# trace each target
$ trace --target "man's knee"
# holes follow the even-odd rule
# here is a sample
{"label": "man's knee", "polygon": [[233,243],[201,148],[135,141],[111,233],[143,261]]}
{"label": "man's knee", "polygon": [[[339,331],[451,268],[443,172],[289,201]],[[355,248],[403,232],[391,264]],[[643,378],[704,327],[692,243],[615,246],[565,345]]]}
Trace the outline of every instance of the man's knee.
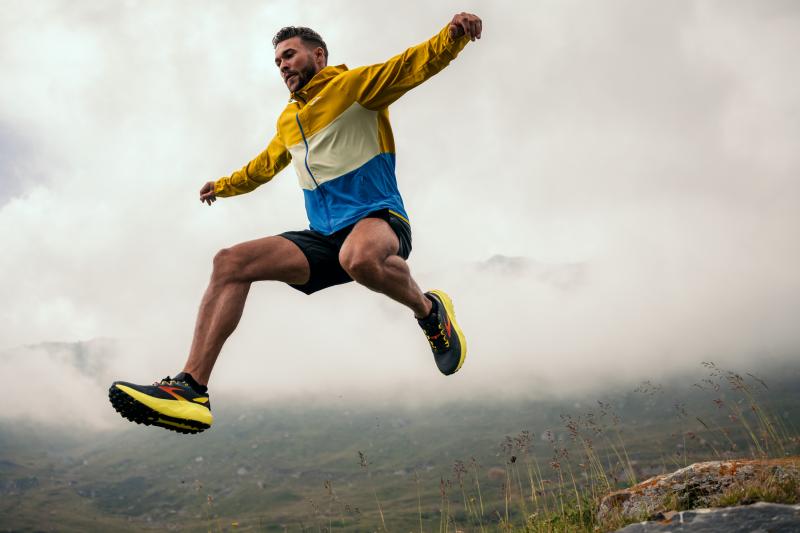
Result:
{"label": "man's knee", "polygon": [[379,278],[381,271],[381,267],[382,261],[373,255],[355,251],[354,252],[340,253],[339,259],[342,267],[354,281],[365,283],[370,283]]}
{"label": "man's knee", "polygon": [[213,277],[219,281],[231,281],[234,277],[241,267],[241,262],[236,253],[232,248],[225,248],[218,251],[215,255],[213,261]]}

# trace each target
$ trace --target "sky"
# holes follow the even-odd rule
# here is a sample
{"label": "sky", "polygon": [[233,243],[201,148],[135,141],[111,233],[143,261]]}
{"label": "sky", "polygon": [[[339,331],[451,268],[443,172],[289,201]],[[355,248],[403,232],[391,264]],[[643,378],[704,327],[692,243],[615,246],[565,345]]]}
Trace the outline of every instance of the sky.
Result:
{"label": "sky", "polygon": [[[236,170],[266,147],[288,95],[273,63],[272,36],[283,25],[308,25],[326,39],[332,64],[376,64],[433,35],[458,11],[476,12],[484,21],[483,39],[470,44],[448,68],[391,106],[399,185],[412,221],[414,250],[408,263],[421,286],[450,292],[470,347],[460,374],[445,379],[436,372],[425,340],[407,309],[352,283],[308,297],[277,283],[254,284],[239,328],[224,347],[210,389],[266,399],[284,395],[388,395],[443,398],[564,393],[696,370],[705,359],[756,369],[766,360],[798,357],[800,345],[800,92],[800,4],[793,1],[657,1],[653,0],[492,2],[48,1],[26,3],[0,0],[0,295],[0,387],[13,387],[14,375],[36,371],[56,383],[73,372],[32,345],[47,341],[118,340],[107,354],[104,378],[146,383],[180,371],[188,350],[196,311],[217,250],[247,240],[307,226],[300,189],[291,167],[252,193],[204,206],[197,200],[200,185]],[[95,383],[86,397],[65,391],[65,405],[103,394],[107,384]]]}

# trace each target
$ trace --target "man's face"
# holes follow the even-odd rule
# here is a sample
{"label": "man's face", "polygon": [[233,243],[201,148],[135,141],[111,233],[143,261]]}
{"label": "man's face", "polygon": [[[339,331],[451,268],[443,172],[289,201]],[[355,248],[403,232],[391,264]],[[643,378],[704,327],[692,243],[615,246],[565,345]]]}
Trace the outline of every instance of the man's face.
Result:
{"label": "man's face", "polygon": [[311,79],[321,68],[315,60],[314,53],[303,42],[300,37],[293,37],[280,42],[275,49],[275,62],[288,89],[292,92],[299,90],[308,83]]}

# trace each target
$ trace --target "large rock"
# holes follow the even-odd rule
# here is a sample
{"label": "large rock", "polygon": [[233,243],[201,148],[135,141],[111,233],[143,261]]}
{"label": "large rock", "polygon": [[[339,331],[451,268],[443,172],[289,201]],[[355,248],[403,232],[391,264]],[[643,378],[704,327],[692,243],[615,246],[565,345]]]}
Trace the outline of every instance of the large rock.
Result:
{"label": "large rock", "polygon": [[800,457],[780,459],[715,461],[696,463],[672,473],[653,477],[630,488],[611,493],[602,499],[598,511],[598,519],[602,521],[611,516],[619,514],[627,520],[645,519],[656,514],[676,509],[688,510],[712,506],[715,499],[732,486],[768,479],[781,483],[792,481],[800,485]]}
{"label": "large rock", "polygon": [[800,505],[784,505],[760,502],[752,505],[712,509],[703,509],[670,513],[670,516],[662,520],[632,524],[617,531],[617,533],[649,533],[672,532],[703,533],[751,533],[755,532],[772,533],[797,533],[800,529]]}

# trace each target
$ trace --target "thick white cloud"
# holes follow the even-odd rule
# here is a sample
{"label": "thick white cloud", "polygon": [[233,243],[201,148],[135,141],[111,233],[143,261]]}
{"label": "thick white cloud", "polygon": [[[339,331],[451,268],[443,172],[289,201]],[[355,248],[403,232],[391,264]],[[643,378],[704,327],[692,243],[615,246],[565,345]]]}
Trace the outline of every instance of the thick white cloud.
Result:
{"label": "thick white cloud", "polygon": [[[178,2],[20,2],[0,10],[0,226],[4,253],[0,254],[0,348],[41,341],[115,337],[137,347],[131,380],[147,381],[179,369],[188,348],[194,317],[216,250],[229,244],[306,225],[301,196],[291,169],[250,195],[201,206],[196,193],[202,183],[238,168],[264,147],[287,95],[272,64],[271,35],[284,24],[305,24],[318,29],[328,42],[332,63],[353,66],[380,61],[433,34],[457,11],[472,10],[485,18],[484,38],[468,47],[452,66],[393,105],[400,185],[415,226],[412,267],[423,286],[436,285],[453,292],[472,350],[462,378],[439,378],[409,312],[357,286],[340,287],[309,298],[277,284],[254,287],[242,323],[224,351],[213,383],[221,389],[242,381],[267,392],[374,389],[387,383],[464,395],[481,383],[509,388],[534,382],[561,388],[651,372],[667,363],[683,369],[706,357],[746,362],[758,357],[795,355],[800,347],[795,317],[800,316],[800,181],[799,71],[794,66],[800,45],[800,10],[795,2],[537,2],[396,3]],[[509,269],[499,260],[478,267],[494,254],[529,258]]]}

